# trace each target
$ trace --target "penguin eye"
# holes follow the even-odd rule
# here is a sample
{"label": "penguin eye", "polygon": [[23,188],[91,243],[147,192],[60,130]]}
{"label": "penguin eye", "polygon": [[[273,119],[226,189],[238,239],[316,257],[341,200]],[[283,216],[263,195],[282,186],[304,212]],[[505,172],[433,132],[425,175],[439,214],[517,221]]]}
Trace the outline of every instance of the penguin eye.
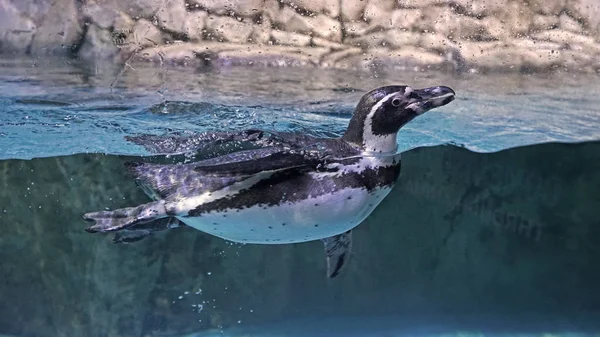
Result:
{"label": "penguin eye", "polygon": [[395,107],[399,107],[401,103],[401,100],[398,98],[394,98],[391,102],[391,104]]}

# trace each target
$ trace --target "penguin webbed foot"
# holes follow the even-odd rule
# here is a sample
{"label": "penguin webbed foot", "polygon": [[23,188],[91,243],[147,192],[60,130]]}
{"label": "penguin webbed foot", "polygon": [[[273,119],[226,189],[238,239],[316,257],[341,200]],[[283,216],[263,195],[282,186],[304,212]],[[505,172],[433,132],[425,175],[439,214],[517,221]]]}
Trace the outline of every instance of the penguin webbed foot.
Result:
{"label": "penguin webbed foot", "polygon": [[112,242],[116,244],[119,243],[131,243],[139,241],[151,235],[153,231],[143,229],[141,230],[130,230],[127,229],[116,232],[114,235]]}
{"label": "penguin webbed foot", "polygon": [[182,223],[176,218],[172,217],[168,217],[141,224],[135,225],[119,231],[115,232],[112,242],[115,243],[131,243],[139,241],[154,234],[156,232],[167,230],[182,226]]}
{"label": "penguin webbed foot", "polygon": [[352,245],[352,231],[350,230],[344,233],[327,238],[321,239],[324,244],[327,266],[327,277],[331,279],[339,275],[349,259]]}
{"label": "penguin webbed foot", "polygon": [[92,222],[96,223],[85,230],[90,233],[101,232],[110,232],[120,230],[137,225],[147,223],[154,220],[166,217],[166,212],[164,204],[164,201],[157,201],[138,206],[119,209],[111,211],[103,211],[87,213],[83,215],[83,219]]}

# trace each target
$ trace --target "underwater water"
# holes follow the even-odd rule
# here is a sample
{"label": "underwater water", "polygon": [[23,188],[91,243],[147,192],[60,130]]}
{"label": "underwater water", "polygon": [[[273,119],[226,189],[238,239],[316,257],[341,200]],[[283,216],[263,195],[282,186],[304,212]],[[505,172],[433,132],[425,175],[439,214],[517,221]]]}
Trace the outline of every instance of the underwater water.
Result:
{"label": "underwater water", "polygon": [[[198,69],[154,68],[141,64],[125,71],[108,67],[21,60],[5,60],[0,62],[0,251],[0,333],[9,336],[378,336],[483,334],[487,335],[596,334],[600,332],[600,147],[599,79],[565,74],[547,76],[451,75],[373,69],[371,73],[350,71],[246,68]],[[393,83],[421,87],[446,84],[457,92],[457,101],[419,117],[401,130],[398,141],[402,154],[402,173],[394,190],[355,232],[352,258],[338,279],[326,280],[324,255],[321,242],[270,246],[233,244],[188,228],[173,229],[132,244],[114,245],[109,235],[87,233],[81,216],[86,212],[132,206],[149,201],[123,168],[123,163],[149,154],[142,148],[125,140],[124,135],[176,133],[251,128],[290,130],[331,137],[341,134],[359,97],[370,88]]]}

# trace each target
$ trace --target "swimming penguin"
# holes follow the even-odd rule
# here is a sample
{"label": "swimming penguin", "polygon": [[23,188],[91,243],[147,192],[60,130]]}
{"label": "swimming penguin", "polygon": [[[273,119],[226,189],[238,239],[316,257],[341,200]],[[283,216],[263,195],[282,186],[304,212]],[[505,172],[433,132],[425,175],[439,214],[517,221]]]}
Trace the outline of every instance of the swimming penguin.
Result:
{"label": "swimming penguin", "polygon": [[227,154],[194,162],[171,164],[131,163],[126,164],[140,186],[153,201],[134,207],[88,213],[82,218],[96,223],[85,229],[89,232],[116,232],[114,242],[132,242],[143,238],[155,231],[186,225],[215,236],[235,242],[261,244],[285,244],[321,240],[325,245],[328,278],[337,276],[348,259],[352,243],[352,229],[364,221],[391,190],[399,176],[401,164],[400,155],[397,151],[397,134],[400,128],[416,117],[431,109],[446,105],[455,99],[455,93],[450,87],[440,86],[416,90],[406,86],[384,86],[368,92],[358,102],[345,134],[339,138],[319,138],[292,132],[279,133],[256,130],[247,130],[239,132],[208,132],[192,137],[171,137],[141,136],[128,139],[157,153],[178,153],[198,150],[207,144],[246,143],[254,146]]}

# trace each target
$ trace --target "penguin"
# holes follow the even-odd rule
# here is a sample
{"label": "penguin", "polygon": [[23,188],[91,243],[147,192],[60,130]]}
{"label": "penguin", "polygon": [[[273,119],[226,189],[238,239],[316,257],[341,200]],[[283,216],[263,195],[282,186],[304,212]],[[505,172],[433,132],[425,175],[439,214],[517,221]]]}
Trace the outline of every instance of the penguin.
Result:
{"label": "penguin", "polygon": [[127,139],[156,153],[181,153],[199,150],[210,144],[251,144],[229,153],[194,162],[169,164],[143,163],[126,163],[127,168],[140,186],[152,201],[138,206],[106,211],[86,213],[83,219],[94,223],[86,229],[89,233],[103,232],[116,232],[114,242],[132,242],[137,241],[159,230],[188,226],[229,241],[250,244],[289,244],[320,240],[324,243],[328,278],[338,276],[349,258],[352,244],[352,230],[367,218],[389,193],[398,179],[401,167],[401,155],[397,150],[397,134],[401,128],[415,118],[432,109],[446,105],[455,99],[455,91],[445,86],[416,89],[403,85],[392,85],[374,89],[364,94],[357,104],[345,133],[340,138],[320,138],[293,132],[278,133],[259,130],[246,130],[238,132],[207,132],[189,137],[132,136]]}

